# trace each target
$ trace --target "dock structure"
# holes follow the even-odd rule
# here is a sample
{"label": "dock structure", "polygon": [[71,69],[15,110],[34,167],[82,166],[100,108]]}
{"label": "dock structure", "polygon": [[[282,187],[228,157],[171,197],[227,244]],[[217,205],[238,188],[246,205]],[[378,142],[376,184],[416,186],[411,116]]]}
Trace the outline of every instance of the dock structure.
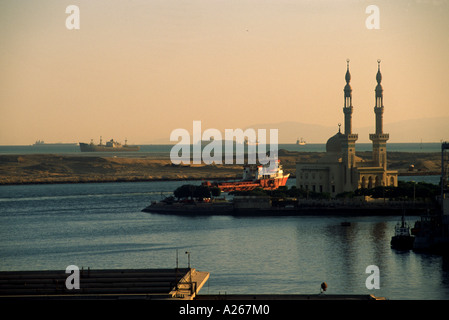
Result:
{"label": "dock structure", "polygon": [[338,300],[352,301],[377,300],[388,300],[383,297],[377,297],[373,295],[355,294],[221,294],[219,295],[197,295],[196,300],[204,301],[209,300],[227,301],[242,300],[248,301],[253,300],[257,300],[274,301],[278,300],[283,301],[299,300],[304,301],[315,301]]}
{"label": "dock structure", "polygon": [[302,199],[291,205],[279,204],[281,205],[273,205],[272,201],[265,197],[249,196],[240,197],[236,196],[233,201],[205,202],[180,203],[182,202],[168,203],[162,202],[155,202],[143,209],[142,211],[154,214],[158,214],[188,216],[212,216],[216,215],[229,216],[251,217],[272,216],[365,216],[400,216],[406,205],[407,215],[412,216],[419,216],[428,209],[432,209],[428,203],[405,203],[402,201],[393,202],[389,201],[385,203],[380,201],[365,202],[361,201],[327,200],[323,201],[319,200],[310,200]]}
{"label": "dock structure", "polygon": [[198,271],[194,268],[175,268],[173,269],[107,269],[99,270],[85,269],[79,270],[79,288],[70,289],[67,283],[71,274],[63,270],[25,271],[0,271],[0,301],[33,300],[154,300],[179,301],[193,300],[200,301],[245,300],[372,300],[385,300],[385,298],[368,295],[345,294],[235,294],[202,295],[198,293],[210,277],[210,272]]}
{"label": "dock structure", "polygon": [[66,282],[70,274],[63,270],[33,271],[0,271],[0,300],[15,300],[19,299],[38,300],[120,300],[124,299],[137,300],[193,300],[209,278],[209,272],[198,271],[193,268],[186,268],[180,269],[109,269],[99,270],[85,269],[79,270],[79,288],[69,289]]}

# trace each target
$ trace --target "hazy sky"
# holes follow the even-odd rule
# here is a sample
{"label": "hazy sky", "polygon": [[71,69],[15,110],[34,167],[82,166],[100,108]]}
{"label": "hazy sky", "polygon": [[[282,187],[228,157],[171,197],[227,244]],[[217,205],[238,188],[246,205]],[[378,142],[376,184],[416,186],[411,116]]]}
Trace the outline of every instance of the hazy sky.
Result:
{"label": "hazy sky", "polygon": [[[290,121],[336,127],[343,119],[343,89],[345,84],[346,58],[350,59],[354,107],[353,128],[374,126],[374,89],[376,85],[377,59],[381,59],[385,107],[384,120],[386,133],[390,124],[401,120],[449,117],[449,1],[445,0],[204,0],[87,0],[83,1],[39,0],[2,0],[0,4],[0,145],[31,144],[39,138],[49,142],[74,142],[113,138],[130,143],[147,143],[162,138],[169,139],[171,131],[177,128],[192,129],[192,120],[201,120],[203,129],[245,128],[254,124]],[[80,10],[80,30],[70,30],[65,27],[68,5],[77,5]],[[380,29],[367,29],[364,21],[371,15],[364,11],[371,4],[380,8]],[[449,137],[443,132],[435,134],[434,141]],[[307,139],[307,133],[298,129],[298,135]],[[390,142],[400,142],[392,136]]]}

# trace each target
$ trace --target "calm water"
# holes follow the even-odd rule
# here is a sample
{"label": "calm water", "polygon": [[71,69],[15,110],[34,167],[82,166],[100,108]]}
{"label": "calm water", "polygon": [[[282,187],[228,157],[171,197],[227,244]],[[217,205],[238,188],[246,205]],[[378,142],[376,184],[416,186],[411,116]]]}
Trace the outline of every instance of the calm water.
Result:
{"label": "calm water", "polygon": [[[258,218],[165,216],[141,212],[152,200],[159,200],[184,182],[140,182],[46,185],[0,186],[0,270],[23,270],[64,269],[69,265],[75,264],[81,268],[174,268],[176,264],[176,253],[178,249],[180,267],[187,267],[186,249],[191,252],[191,265],[199,270],[211,272],[211,277],[201,292],[205,294],[232,293],[318,293],[322,281],[328,282],[328,293],[372,294],[393,299],[449,299],[449,260],[440,256],[394,251],[388,245],[398,218],[364,217],[351,218],[321,217],[270,217]],[[368,290],[365,285],[366,277],[365,268],[370,265],[377,265],[380,270],[380,290]],[[339,224],[344,220],[352,221],[351,227],[343,227]],[[410,218],[411,223],[417,218]]]}
{"label": "calm water", "polygon": [[[21,154],[46,153],[81,154],[80,150],[78,145],[54,146],[45,145],[41,146],[23,145],[17,146],[0,146],[0,154]],[[388,143],[388,151],[403,152],[441,152],[441,143]],[[302,146],[294,144],[279,144],[278,148],[292,151],[315,152],[325,152],[326,149],[325,144],[309,144]],[[141,148],[139,152],[133,152],[134,155],[144,155],[147,153],[169,153],[173,145],[141,145]],[[372,151],[372,143],[357,143],[357,151]],[[82,153],[84,155],[95,155],[100,153]]]}

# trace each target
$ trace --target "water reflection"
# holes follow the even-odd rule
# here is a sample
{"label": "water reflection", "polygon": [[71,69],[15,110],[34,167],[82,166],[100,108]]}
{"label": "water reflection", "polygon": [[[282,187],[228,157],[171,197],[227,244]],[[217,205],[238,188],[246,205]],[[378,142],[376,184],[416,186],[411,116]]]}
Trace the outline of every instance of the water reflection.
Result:
{"label": "water reflection", "polygon": [[[3,199],[0,203],[0,267],[4,270],[45,269],[60,269],[72,264],[93,268],[158,268],[175,266],[177,248],[179,252],[192,251],[192,267],[212,273],[207,285],[211,294],[226,291],[230,293],[319,293],[320,285],[324,280],[329,285],[327,293],[370,294],[395,299],[449,299],[449,258],[406,251],[402,252],[391,249],[389,244],[398,218],[372,217],[337,218],[333,217],[267,217],[263,218],[199,217],[186,218],[145,213],[140,212],[151,200],[158,200],[160,191],[173,189],[173,183],[128,183],[120,184],[59,185],[57,194],[63,197],[47,199],[49,193],[56,191],[48,186],[2,186]],[[368,290],[364,284],[368,275],[364,272],[368,265],[378,265],[380,272],[380,290]],[[41,197],[39,201],[17,201],[22,198]],[[186,259],[180,255],[180,265],[186,266]],[[340,225],[346,218],[350,223],[349,227]],[[121,197],[109,196],[123,193]],[[106,195],[89,197],[85,195]]]}
{"label": "water reflection", "polygon": [[[323,218],[315,220],[299,221],[296,230],[296,240],[298,244],[298,254],[303,278],[309,280],[301,283],[304,290],[309,290],[320,281],[326,281],[329,286],[328,293],[345,293],[372,294],[393,299],[438,299],[442,297],[449,298],[449,263],[447,257],[433,256],[418,254],[412,251],[397,251],[390,248],[390,242],[394,227],[395,221],[382,221],[375,218],[357,219],[348,226],[341,226],[343,219],[333,218]],[[370,290],[366,288],[365,281],[369,275],[365,271],[369,265],[379,266],[381,290]]]}

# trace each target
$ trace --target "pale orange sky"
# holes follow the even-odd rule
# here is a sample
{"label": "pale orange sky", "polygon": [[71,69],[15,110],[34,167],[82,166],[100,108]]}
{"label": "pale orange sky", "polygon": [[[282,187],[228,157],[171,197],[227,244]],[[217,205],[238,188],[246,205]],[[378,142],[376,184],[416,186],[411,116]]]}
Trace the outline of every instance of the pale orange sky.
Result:
{"label": "pale orange sky", "polygon": [[[449,118],[449,0],[398,0],[394,1],[330,0],[158,0],[103,0],[65,1],[47,0],[25,1],[5,0],[0,3],[0,145],[32,144],[37,138],[49,142],[77,142],[112,138],[130,143],[149,143],[158,139],[169,139],[170,132],[177,128],[192,129],[192,120],[201,120],[204,128],[231,129],[248,127],[254,124],[290,121],[334,127],[343,120],[343,92],[347,57],[351,60],[350,66],[354,108],[353,129],[374,126],[374,89],[376,85],[377,59],[381,59],[385,106],[384,131],[389,132],[388,125],[403,120],[426,118]],[[373,4],[380,8],[380,30],[369,30],[365,27],[366,7]],[[67,6],[72,4],[80,7],[80,30],[68,30],[65,25]],[[432,142],[449,138],[449,130],[432,134]],[[400,139],[390,136],[390,142],[405,142]],[[358,138],[360,142],[369,141],[366,136]],[[308,136],[298,128],[298,136]],[[287,137],[293,143],[297,136]]]}

